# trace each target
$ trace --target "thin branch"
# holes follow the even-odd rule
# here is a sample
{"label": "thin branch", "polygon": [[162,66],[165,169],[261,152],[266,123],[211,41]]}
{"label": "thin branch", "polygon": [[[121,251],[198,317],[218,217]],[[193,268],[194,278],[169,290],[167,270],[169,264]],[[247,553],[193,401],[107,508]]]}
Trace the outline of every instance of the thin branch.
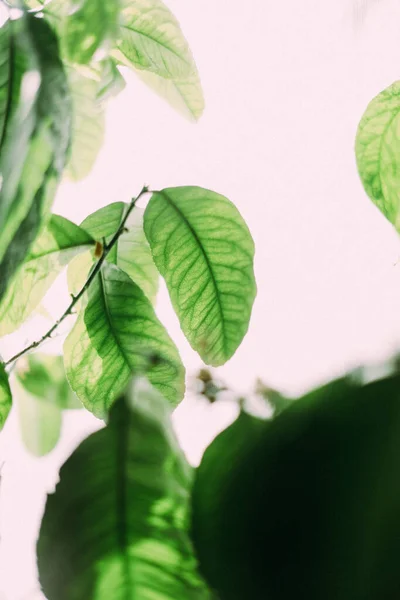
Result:
{"label": "thin branch", "polygon": [[64,312],[60,317],[44,335],[40,339],[33,342],[4,363],[4,366],[9,366],[22,356],[35,349],[52,336],[52,335],[66,318],[71,315],[74,308],[90,286],[99,272],[108,254],[124,231],[127,220],[137,202],[144,194],[149,192],[148,186],[144,186],[138,195],[132,199],[124,216],[116,232],[108,244],[104,246],[102,254],[98,260],[85,283],[77,295],[72,297],[72,301]]}

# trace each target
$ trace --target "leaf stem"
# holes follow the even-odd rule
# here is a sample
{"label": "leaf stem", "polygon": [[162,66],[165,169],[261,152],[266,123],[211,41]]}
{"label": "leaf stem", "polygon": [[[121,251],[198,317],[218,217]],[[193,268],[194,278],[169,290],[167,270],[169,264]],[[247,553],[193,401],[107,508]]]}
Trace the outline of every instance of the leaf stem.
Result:
{"label": "leaf stem", "polygon": [[44,341],[50,338],[60,325],[72,312],[74,308],[87,290],[99,272],[108,254],[124,231],[127,220],[138,200],[145,194],[149,192],[148,186],[144,186],[138,195],[132,199],[122,220],[117,230],[109,243],[104,246],[102,254],[91,271],[85,283],[77,295],[72,297],[72,301],[61,316],[41,338],[33,342],[5,362],[4,365],[6,367],[12,364],[19,358],[40,346]]}

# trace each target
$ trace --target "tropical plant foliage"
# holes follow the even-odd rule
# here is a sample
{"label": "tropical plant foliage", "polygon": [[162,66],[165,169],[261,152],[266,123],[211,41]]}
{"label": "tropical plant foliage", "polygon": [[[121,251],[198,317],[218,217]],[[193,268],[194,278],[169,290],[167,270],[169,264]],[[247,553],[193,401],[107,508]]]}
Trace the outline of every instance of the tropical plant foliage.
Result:
{"label": "tropical plant foliage", "polygon": [[[239,418],[210,444],[198,469],[190,468],[172,431],[171,412],[185,395],[185,371],[176,345],[154,311],[160,277],[164,279],[184,336],[206,365],[219,366],[232,358],[247,332],[255,298],[254,245],[249,229],[234,204],[222,194],[193,185],[151,190],[146,186],[127,203],[120,200],[93,212],[80,225],[50,212],[62,176],[78,181],[91,171],[103,142],[106,105],[126,84],[120,67],[128,68],[186,117],[197,121],[205,107],[200,80],[190,48],[174,15],[161,0],[17,0],[3,4],[16,7],[0,29],[0,335],[5,336],[19,329],[40,310],[42,299],[65,268],[71,297],[62,314],[43,334],[0,362],[0,430],[14,404],[26,448],[37,457],[51,453],[59,439],[64,411],[86,408],[107,425],[83,441],[63,465],[56,490],[47,500],[37,545],[39,580],[47,600],[245,600],[249,599],[376,600],[400,597],[397,557],[400,551],[400,389],[399,362],[396,358],[387,377],[367,384],[359,370],[296,399],[288,398],[259,381],[255,393],[274,410],[270,420],[248,415],[243,397]],[[400,83],[395,83],[371,101],[360,123],[356,141],[357,164],[364,189],[395,228],[400,231],[400,180],[399,145]],[[74,320],[66,336],[61,357],[35,351],[74,315]],[[214,403],[227,388],[206,369],[201,369],[202,395]],[[149,201],[144,209],[137,204],[143,198]]]}
{"label": "tropical plant foliage", "polygon": [[[172,433],[169,412],[184,398],[185,372],[178,350],[154,311],[160,275],[164,278],[183,331],[192,346],[208,364],[222,364],[233,356],[248,328],[256,290],[253,268],[254,246],[248,227],[230,200],[210,190],[190,186],[151,191],[145,186],[129,203],[115,202],[90,214],[80,225],[50,212],[62,176],[78,180],[89,174],[103,142],[105,111],[108,100],[123,89],[125,82],[119,67],[130,68],[184,115],[195,121],[201,116],[205,104],[193,55],[176,18],[161,0],[80,0],[27,1],[25,5],[17,1],[0,31],[0,333],[3,337],[19,329],[40,310],[42,300],[59,275],[67,266],[71,299],[64,311],[43,335],[0,363],[0,428],[5,424],[14,399],[23,441],[30,452],[41,457],[54,449],[61,431],[63,411],[85,407],[109,425],[83,443],[64,466],[56,494],[48,500],[38,546],[40,582],[48,598],[211,598],[211,593],[199,574],[189,533],[190,492],[193,476]],[[75,321],[65,340],[63,356],[52,356],[33,352],[52,336],[67,318],[76,313]],[[136,206],[140,198],[150,197],[146,209]]]}

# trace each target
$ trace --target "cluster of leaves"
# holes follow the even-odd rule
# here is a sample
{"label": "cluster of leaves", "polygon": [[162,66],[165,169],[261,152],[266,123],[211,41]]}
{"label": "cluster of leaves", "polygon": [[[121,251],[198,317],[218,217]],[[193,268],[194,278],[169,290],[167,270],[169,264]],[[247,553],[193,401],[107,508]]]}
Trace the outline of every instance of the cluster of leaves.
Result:
{"label": "cluster of leaves", "polygon": [[[60,598],[209,598],[213,596],[199,575],[189,532],[190,491],[193,475],[175,440],[169,418],[170,410],[183,399],[185,388],[185,371],[178,350],[153,309],[160,275],[164,278],[184,335],[206,364],[219,366],[232,357],[247,331],[256,290],[253,268],[254,244],[246,224],[232,202],[216,192],[192,186],[151,191],[145,186],[130,203],[115,202],[91,214],[79,225],[50,212],[61,177],[82,178],[91,170],[103,139],[105,100],[122,89],[124,82],[119,67],[130,67],[180,111],[197,120],[203,109],[203,97],[194,60],[176,19],[160,0],[52,0],[3,3],[16,8],[0,29],[0,337],[13,333],[33,315],[61,271],[67,267],[71,300],[58,320],[40,337],[0,364],[0,428],[4,425],[15,398],[24,442],[30,451],[39,457],[53,450],[61,431],[62,411],[84,407],[109,423],[105,429],[86,440],[63,468],[57,494],[48,501],[38,546],[39,569],[42,586],[49,600]],[[69,316],[76,313],[76,320],[65,341],[62,358],[33,353]],[[145,195],[151,196],[144,210],[136,204]]]}
{"label": "cluster of leaves", "polygon": [[189,468],[172,433],[169,404],[144,378],[135,378],[121,398],[112,407],[107,428],[88,437],[64,464],[55,494],[48,497],[37,548],[40,582],[48,599],[72,600],[86,597],[98,600],[111,597],[175,600],[242,600],[246,598],[267,598],[284,600],[299,596],[313,600],[341,598],[348,600],[376,600],[399,597],[400,585],[397,560],[400,536],[399,502],[400,498],[400,378],[397,360],[386,378],[366,383],[362,371],[353,372],[298,399],[291,399],[271,420],[261,420],[241,410],[239,418],[209,445],[197,470]]}
{"label": "cluster of leaves", "polygon": [[[63,410],[85,408],[108,423],[104,429],[88,437],[63,465],[55,494],[48,497],[37,547],[40,582],[48,600],[131,598],[139,600],[241,600],[245,598],[286,598],[374,600],[398,597],[400,589],[396,556],[400,550],[399,496],[400,384],[397,362],[390,377],[367,384],[352,374],[292,401],[259,382],[257,392],[273,406],[274,418],[266,422],[241,411],[238,419],[209,446],[198,469],[188,466],[172,431],[170,413],[185,393],[185,372],[176,347],[153,310],[160,275],[164,278],[184,335],[206,364],[219,367],[232,357],[247,331],[256,291],[253,269],[254,245],[248,229],[237,209],[225,196],[192,185],[151,191],[146,186],[128,205],[118,201],[94,212],[79,225],[51,213],[52,199],[63,174],[79,180],[90,171],[103,140],[105,100],[123,88],[122,65],[134,69],[144,81],[193,118],[201,116],[203,101],[196,65],[176,20],[161,0],[27,0],[16,16],[0,28],[0,323],[0,336],[14,332],[34,313],[61,270],[67,267],[71,300],[64,312],[43,336],[0,364],[0,427],[5,423],[15,396],[25,445],[36,455],[46,454],[57,444]],[[373,100],[360,123],[356,145],[357,162],[365,189],[398,231],[400,227],[398,124],[400,89],[398,82]],[[65,341],[62,358],[32,353],[74,312],[77,318]],[[224,388],[202,370],[203,395],[213,403]],[[146,194],[151,196],[144,210],[136,204]],[[10,388],[10,366],[15,365]]]}
{"label": "cluster of leaves", "polygon": [[172,101],[175,92],[194,119],[200,116],[204,105],[196,65],[176,18],[160,0],[121,0],[110,3],[97,0],[52,0],[48,2],[29,0],[22,10],[19,2],[11,3],[20,8],[16,19],[8,19],[0,30],[1,78],[0,109],[0,171],[2,179],[0,194],[0,336],[12,333],[31,316],[62,269],[69,264],[68,276],[72,301],[50,331],[1,365],[0,425],[4,424],[11,406],[11,393],[5,368],[49,338],[65,318],[77,310],[78,318],[64,345],[64,362],[69,383],[84,406],[103,419],[133,374],[144,373],[174,406],[184,397],[184,369],[176,348],[153,310],[160,272],[165,279],[185,336],[206,363],[220,365],[232,356],[247,330],[255,294],[253,267],[254,245],[241,215],[226,197],[198,187],[172,188],[153,193],[144,212],[135,202],[149,191],[146,187],[129,204],[113,203],[89,216],[80,226],[49,212],[57,185],[64,173],[79,179],[90,171],[103,138],[104,101],[124,87],[119,66],[131,67],[151,84],[168,91],[166,99]]}

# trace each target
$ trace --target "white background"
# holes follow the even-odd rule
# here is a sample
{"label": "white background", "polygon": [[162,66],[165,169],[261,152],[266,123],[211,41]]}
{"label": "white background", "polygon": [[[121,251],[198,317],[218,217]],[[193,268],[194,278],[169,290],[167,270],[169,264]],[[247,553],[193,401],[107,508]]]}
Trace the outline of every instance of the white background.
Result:
{"label": "white background", "polygon": [[[400,3],[395,0],[375,0],[364,15],[368,2],[305,0],[252,0],[246,3],[236,0],[169,1],[193,49],[202,78],[207,104],[205,113],[198,126],[187,123],[132,75],[123,94],[109,106],[106,143],[91,176],[79,185],[64,183],[55,203],[55,211],[79,223],[90,212],[113,201],[127,201],[146,183],[153,188],[187,184],[201,185],[227,195],[238,207],[255,237],[258,292],[249,333],[233,359],[217,373],[239,392],[251,392],[257,375],[272,386],[294,395],[361,362],[381,359],[400,347],[400,263],[400,248],[397,235],[366,196],[357,176],[353,148],[357,123],[371,98],[400,77]],[[59,466],[83,435],[101,425],[92,416],[74,412],[65,417],[62,440],[56,450],[44,459],[34,459],[23,450],[14,413],[0,437],[0,463],[4,461],[0,491],[0,597],[9,600],[37,599],[34,546],[46,492],[53,489]],[[212,407],[190,396],[174,414],[180,440],[191,461],[196,465],[208,441],[233,417],[234,409],[227,402]],[[177,343],[190,376],[202,365],[183,337],[162,289],[157,311]],[[57,317],[66,301],[61,281],[46,303]],[[0,349],[6,357],[25,343],[26,331],[3,342]]]}

